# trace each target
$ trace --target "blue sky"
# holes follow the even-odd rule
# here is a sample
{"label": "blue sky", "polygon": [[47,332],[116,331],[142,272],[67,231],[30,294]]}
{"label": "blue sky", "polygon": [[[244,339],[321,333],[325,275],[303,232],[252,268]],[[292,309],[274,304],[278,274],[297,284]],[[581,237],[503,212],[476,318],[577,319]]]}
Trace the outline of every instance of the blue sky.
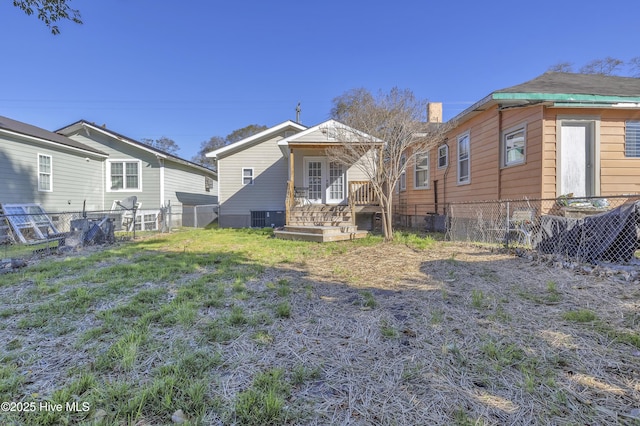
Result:
{"label": "blue sky", "polygon": [[363,87],[375,92],[396,87],[411,90],[420,98],[443,103],[445,121],[491,92],[530,80],[560,62],[572,62],[578,68],[592,60],[611,56],[625,61],[640,55],[639,1],[635,0],[605,2],[589,0],[489,1],[419,0],[265,1],[71,0],[71,6],[80,10],[84,24],[60,23],[62,34],[54,36],[34,17],[28,17],[6,0],[0,4],[0,41],[2,48],[0,114],[53,131],[83,118],[135,139],[169,137],[181,147],[179,155],[190,159],[198,150],[201,142],[253,123],[271,126],[295,117],[295,106],[302,103],[301,123],[311,126],[328,118],[333,98],[352,88]]}

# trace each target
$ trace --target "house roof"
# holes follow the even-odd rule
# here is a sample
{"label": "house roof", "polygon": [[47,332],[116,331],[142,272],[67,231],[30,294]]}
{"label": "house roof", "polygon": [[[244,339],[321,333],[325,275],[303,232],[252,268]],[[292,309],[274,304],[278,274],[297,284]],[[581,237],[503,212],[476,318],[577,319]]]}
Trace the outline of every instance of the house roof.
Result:
{"label": "house roof", "polygon": [[114,138],[122,142],[153,154],[161,158],[178,163],[204,171],[212,175],[217,176],[217,174],[212,170],[201,165],[155,148],[114,131],[103,126],[99,126],[94,123],[89,122],[85,120],[80,120],[76,122],[57,130],[56,132],[62,134],[68,134],[83,128],[87,128],[100,133],[104,134],[109,137]]}
{"label": "house roof", "polygon": [[103,157],[108,155],[104,152],[98,150],[59,134],[25,123],[11,119],[6,117],[0,116],[0,132],[16,134],[39,140],[40,142],[51,143],[63,146],[73,150],[78,150]]}
{"label": "house roof", "polygon": [[547,94],[575,94],[601,96],[628,97],[633,97],[640,98],[640,79],[636,78],[588,74],[582,74],[555,72],[548,72],[544,74],[524,83],[496,91],[497,94],[504,93],[521,93],[532,94],[536,93]]}
{"label": "house roof", "polygon": [[298,130],[304,131],[307,127],[299,123],[289,120],[286,121],[246,138],[208,153],[204,155],[207,157],[217,159],[222,154],[229,153],[243,149],[246,146],[262,138],[268,137],[281,131],[288,127],[292,127]]}
{"label": "house roof", "polygon": [[495,91],[474,104],[452,119],[460,121],[475,113],[483,111],[496,105],[507,106],[524,106],[542,103],[558,107],[627,108],[640,108],[640,79],[636,78],[588,74],[565,73],[559,72],[547,72],[527,82]]}
{"label": "house roof", "polygon": [[[332,129],[344,131],[351,136],[360,136],[368,142],[383,142],[376,138],[333,119],[330,119],[326,121],[309,128],[301,132],[281,140],[277,143],[285,156],[288,156],[288,151],[286,148],[291,144],[331,144],[342,143],[343,141],[331,137]],[[323,135],[321,139],[309,139],[308,136],[315,132],[319,132]]]}

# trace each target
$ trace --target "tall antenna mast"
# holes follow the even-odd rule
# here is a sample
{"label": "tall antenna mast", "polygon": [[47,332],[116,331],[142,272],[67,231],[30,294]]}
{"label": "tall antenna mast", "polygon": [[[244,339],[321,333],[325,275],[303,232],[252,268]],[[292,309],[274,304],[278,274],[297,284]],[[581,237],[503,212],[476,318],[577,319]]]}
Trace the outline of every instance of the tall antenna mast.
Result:
{"label": "tall antenna mast", "polygon": [[299,101],[296,107],[296,122],[299,123],[300,123],[300,121],[301,105]]}

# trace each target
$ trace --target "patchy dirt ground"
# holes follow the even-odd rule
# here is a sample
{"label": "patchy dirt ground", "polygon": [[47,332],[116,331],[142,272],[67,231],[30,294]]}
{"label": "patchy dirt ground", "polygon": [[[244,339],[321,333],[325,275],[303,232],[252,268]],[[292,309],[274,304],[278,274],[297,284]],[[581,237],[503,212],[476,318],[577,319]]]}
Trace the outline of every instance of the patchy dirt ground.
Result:
{"label": "patchy dirt ground", "polygon": [[[314,299],[295,303],[296,332],[285,336],[282,351],[288,357],[301,357],[308,363],[321,365],[328,378],[308,391],[318,392],[317,410],[333,423],[422,424],[480,423],[501,424],[637,424],[640,405],[640,285],[617,278],[600,278],[477,247],[443,243],[423,252],[402,246],[359,247],[341,256],[311,259],[297,277],[313,287]],[[594,321],[579,322],[570,319],[573,312],[594,312]],[[375,297],[376,306],[370,309],[365,305],[368,291]]]}
{"label": "patchy dirt ground", "polygon": [[[238,394],[247,388],[257,373],[275,367],[291,372],[301,367],[320,374],[293,386],[287,404],[288,424],[412,425],[425,424],[640,424],[640,283],[622,275],[606,276],[585,275],[544,262],[484,248],[443,242],[423,251],[397,244],[349,245],[341,254],[309,256],[300,263],[285,263],[265,268],[245,284],[251,297],[232,301],[248,313],[276,303],[268,284],[286,279],[292,290],[288,300],[292,315],[259,326],[268,340],[256,343],[256,329],[246,325],[230,340],[215,344],[201,338],[202,326],[228,307],[202,307],[192,327],[168,326],[151,330],[160,345],[146,352],[141,348],[133,371],[109,373],[108,381],[120,377],[149,381],[154,365],[171,362],[169,351],[179,347],[178,338],[194,351],[218,353],[224,361],[208,374],[210,400],[226,401],[230,407]],[[5,350],[21,360],[31,379],[20,392],[38,392],[45,395],[61,387],[76,369],[93,363],[94,354],[109,350],[109,334],[99,335],[94,346],[78,339],[92,327],[99,327],[98,312],[130,301],[115,299],[96,306],[66,333],[46,339],[46,344],[36,347],[26,343],[39,329],[27,330],[18,326],[24,319],[11,301],[18,294],[13,287],[0,287],[4,324],[0,331]],[[179,287],[219,268],[224,262],[175,282],[142,283],[130,292],[166,287],[173,298]],[[202,424],[233,424],[218,406],[208,408]],[[107,260],[96,268],[137,262],[136,258]],[[53,360],[66,361],[55,366],[60,371],[38,371],[40,363],[50,369]],[[14,350],[6,342],[22,339],[23,347]],[[140,419],[137,424],[161,424],[160,419]]]}

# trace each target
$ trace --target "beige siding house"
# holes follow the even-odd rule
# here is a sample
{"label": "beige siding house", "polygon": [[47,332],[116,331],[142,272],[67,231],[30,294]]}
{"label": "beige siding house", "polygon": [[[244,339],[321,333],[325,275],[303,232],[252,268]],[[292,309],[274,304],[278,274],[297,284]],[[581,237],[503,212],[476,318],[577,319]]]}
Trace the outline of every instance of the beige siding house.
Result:
{"label": "beige siding house", "polygon": [[[329,120],[309,128],[292,121],[285,122],[245,139],[207,154],[217,162],[220,206],[219,225],[225,227],[257,227],[262,226],[285,227],[284,231],[276,231],[276,236],[284,238],[301,238],[323,241],[356,238],[365,234],[356,232],[358,224],[362,228],[370,228],[372,215],[377,207],[369,208],[374,202],[367,187],[368,179],[356,163],[347,165],[331,160],[327,150],[342,144],[338,139],[336,131],[347,127],[333,120]],[[356,216],[368,216],[369,220],[357,223]],[[361,161],[368,159],[365,154]]]}
{"label": "beige siding house", "polygon": [[216,160],[218,177],[219,217],[219,225],[223,227],[247,227],[256,226],[258,219],[263,226],[284,226],[288,165],[277,142],[306,129],[306,127],[293,121],[286,121],[252,136],[214,151],[205,155]]}
{"label": "beige siding house", "polygon": [[444,214],[446,203],[469,201],[552,198],[571,193],[577,197],[640,194],[640,79],[608,76],[549,72],[522,84],[493,92],[451,120],[454,124],[445,143],[432,149],[428,156],[428,184],[419,189],[413,184],[416,170],[407,170],[407,184],[397,198],[396,212],[403,222],[417,226],[424,225],[424,216],[433,213]]}

